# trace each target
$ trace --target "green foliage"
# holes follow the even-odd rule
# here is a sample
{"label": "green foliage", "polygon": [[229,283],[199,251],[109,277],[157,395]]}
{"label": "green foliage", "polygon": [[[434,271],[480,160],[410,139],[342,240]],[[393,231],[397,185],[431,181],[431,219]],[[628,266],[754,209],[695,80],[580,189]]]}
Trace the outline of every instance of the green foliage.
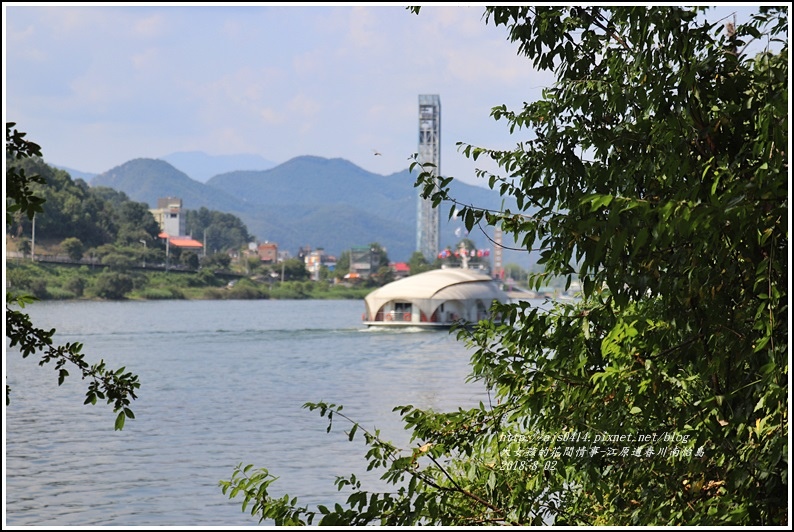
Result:
{"label": "green foliage", "polygon": [[16,123],[12,122],[6,122],[6,225],[11,226],[16,212],[31,219],[38,213],[44,212],[42,206],[44,199],[33,194],[33,185],[37,183],[41,184],[45,182],[43,178],[36,174],[27,174],[24,168],[20,168],[14,165],[17,161],[24,160],[28,158],[41,157],[41,147],[37,144],[25,139],[26,133],[18,131],[15,127]]}
{"label": "green foliage", "polygon": [[[134,391],[139,387],[137,376],[118,370],[113,370],[106,367],[103,361],[97,364],[91,365],[84,361],[84,355],[80,352],[83,346],[77,343],[60,346],[54,345],[52,340],[55,330],[46,331],[33,326],[27,314],[9,307],[11,305],[24,306],[36,300],[28,296],[18,296],[8,293],[6,297],[6,336],[10,341],[9,348],[18,347],[24,358],[40,350],[43,354],[39,366],[53,361],[59,374],[59,385],[70,374],[65,367],[67,363],[74,365],[81,371],[83,379],[91,380],[86,396],[86,403],[96,404],[96,399],[107,399],[108,404],[114,403],[114,411],[119,413],[116,424],[117,429],[123,427],[125,417],[135,417],[129,407],[130,401],[136,398]],[[48,297],[57,297],[63,291],[57,287],[49,290]],[[42,284],[42,288],[35,288],[39,279],[33,281],[34,291],[47,292],[46,283]],[[7,388],[6,403],[10,403],[10,389]]]}
{"label": "green foliage", "polygon": [[114,221],[117,228],[115,243],[121,246],[134,246],[143,240],[150,244],[157,242],[157,237],[160,231],[159,226],[146,203],[127,201],[122,203],[114,212]]}
{"label": "green foliage", "polygon": [[[36,229],[37,237],[56,239],[75,237],[90,246],[99,245],[110,240],[115,228],[113,224],[112,216],[99,199],[93,196],[87,184],[81,180],[75,181],[64,171],[49,166],[41,158],[28,158],[14,163],[13,168],[40,176],[43,179],[32,186],[32,191],[44,201],[41,212],[36,216]],[[18,222],[19,229],[29,236],[32,232],[31,222],[21,218]]]}
{"label": "green foliage", "polygon": [[264,299],[269,297],[265,288],[246,278],[242,278],[235,283],[229,290],[229,294],[228,298],[233,299]]}
{"label": "green foliage", "polygon": [[334,271],[336,278],[341,279],[350,271],[350,250],[344,250],[338,256]]}
{"label": "green foliage", "polygon": [[[67,362],[79,370],[83,380],[89,382],[84,404],[95,404],[99,398],[113,405],[113,410],[118,413],[115,422],[115,430],[121,430],[127,418],[134,419],[134,414],[129,407],[131,401],[137,398],[135,392],[140,386],[137,376],[125,371],[124,367],[115,370],[107,368],[104,361],[91,365],[85,361],[82,352],[82,343],[67,343],[61,346],[54,345],[52,338],[55,333],[54,329],[47,331],[34,327],[28,316],[21,311],[7,309],[6,320],[7,330],[6,335],[9,339],[11,348],[17,347],[25,358],[34,353],[43,352],[39,365],[54,364],[54,368],[58,373],[58,384],[61,385],[69,374],[66,368]],[[6,296],[6,305],[17,304],[23,307],[27,303],[33,302],[30,298]],[[7,392],[6,401],[8,405],[10,400]]]}
{"label": "green foliage", "polygon": [[313,295],[313,287],[310,282],[298,281],[287,281],[283,282],[280,282],[269,290],[269,297],[273,299],[310,299]]}
{"label": "green foliage", "polygon": [[[37,208],[36,225],[37,236],[50,239],[78,238],[85,246],[92,247],[115,242],[122,246],[137,244],[142,238],[155,245],[159,228],[146,203],[132,202],[124,193],[103,187],[90,188],[83,180],[73,180],[67,172],[47,165],[38,155],[26,157],[10,157],[7,148],[7,165],[11,181],[21,184],[14,187],[36,199],[27,202],[28,208]],[[31,221],[19,216],[7,218],[7,225],[11,226],[14,233],[30,235],[32,231]]]}
{"label": "green foliage", "polygon": [[83,257],[84,249],[83,243],[78,239],[73,237],[65,238],[61,243],[61,249],[66,252],[70,259],[76,262],[80,261]]}
{"label": "green foliage", "polygon": [[71,277],[65,284],[64,288],[69,291],[73,293],[77,297],[81,297],[83,294],[86,286],[86,282],[85,278],[78,276]]}
{"label": "green foliage", "polygon": [[[69,343],[59,346],[53,343],[54,329],[48,331],[35,327],[26,313],[10,307],[15,306],[22,308],[36,300],[33,296],[13,294],[14,283],[21,284],[29,283],[27,287],[36,292],[57,297],[65,295],[62,290],[53,290],[54,294],[48,293],[46,282],[39,277],[27,278],[22,274],[13,283],[10,278],[6,279],[7,285],[5,322],[9,348],[18,348],[24,358],[41,351],[40,366],[53,362],[58,375],[58,385],[62,384],[69,373],[66,365],[77,367],[83,379],[88,381],[85,404],[96,404],[97,399],[106,400],[117,414],[114,428],[121,431],[127,418],[134,418],[134,413],[129,407],[131,401],[137,398],[135,392],[140,386],[137,376],[126,371],[123,367],[117,370],[106,367],[104,360],[92,365],[85,361],[81,343]],[[30,219],[37,213],[43,212],[42,205],[45,199],[33,195],[32,185],[46,183],[40,176],[28,174],[19,164],[41,155],[40,147],[34,143],[24,140],[25,134],[13,129],[14,123],[6,123],[6,141],[7,229],[13,222],[12,212],[25,215]],[[6,386],[6,405],[10,404],[11,388]]]}
{"label": "green foliage", "polygon": [[25,237],[20,237],[17,242],[17,248],[19,252],[21,252],[24,256],[28,256],[32,250],[32,245],[31,240]]}
{"label": "green foliage", "polygon": [[30,280],[29,287],[30,293],[37,299],[45,299],[49,298],[49,294],[46,281],[39,278],[34,279]]}
{"label": "green foliage", "polygon": [[[257,276],[252,280],[236,281],[233,287],[228,287],[229,279],[218,276],[210,269],[205,268],[195,272],[174,271],[134,270],[123,272],[122,276],[111,275],[112,271],[106,268],[22,261],[12,261],[7,265],[6,280],[10,289],[32,293],[40,299],[67,299],[88,297],[118,299],[260,299],[264,298],[285,299],[362,299],[372,289],[365,287],[351,287],[311,281],[274,281],[268,276]],[[113,284],[118,279],[123,285],[114,289]]]}
{"label": "green foliage", "polygon": [[[241,494],[256,516],[290,523],[412,525],[545,524],[603,526],[780,526],[788,523],[788,258],[788,7],[761,7],[751,21],[725,33],[700,17],[703,7],[504,6],[485,8],[485,21],[502,27],[537,69],[554,71],[557,82],[517,111],[498,105],[491,112],[513,132],[529,131],[529,138],[507,152],[458,144],[465,156],[493,160],[504,175],[479,172],[492,188],[514,199],[518,209],[493,211],[459,203],[449,193],[452,177],[440,177],[424,167],[415,182],[427,199],[456,204],[468,231],[478,224],[500,226],[526,249],[540,251],[542,272],[529,280],[536,290],[552,277],[582,280],[583,300],[541,309],[525,301],[493,307],[504,319],[456,332],[472,350],[472,379],[484,382],[489,391],[489,406],[438,414],[408,406],[397,408],[412,436],[412,448],[400,450],[341,415],[341,407],[323,403],[305,405],[327,419],[329,432],[336,417],[350,422],[349,439],[363,431],[369,462],[393,488],[389,493],[365,491],[354,477],[337,479],[337,487],[352,490],[344,504],[310,510],[288,497],[271,497],[272,476],[265,470],[238,469],[222,489],[231,497]],[[772,45],[753,57],[743,55],[748,44]]]}
{"label": "green foliage", "polygon": [[218,286],[222,281],[216,277],[213,271],[209,269],[203,268],[194,276],[190,276],[190,286]]}
{"label": "green foliage", "polygon": [[298,258],[293,258],[283,261],[282,266],[285,280],[300,281],[309,279],[310,275],[303,260]]}
{"label": "green foliage", "polygon": [[193,235],[197,238],[206,240],[206,248],[216,253],[240,249],[254,239],[249,235],[245,224],[236,216],[232,214],[210,210],[205,207],[195,210],[185,210],[186,232]]}
{"label": "green foliage", "polygon": [[173,287],[171,288],[146,288],[138,293],[139,297],[150,300],[161,300],[184,299],[184,293],[177,288]]}
{"label": "green foliage", "polygon": [[198,254],[191,251],[182,253],[180,258],[180,262],[188,268],[194,270],[198,270],[199,268],[200,260]]}
{"label": "green foliage", "polygon": [[201,268],[220,270],[228,270],[231,264],[231,257],[225,253],[215,253],[201,258],[200,261]]}
{"label": "green foliage", "polygon": [[[278,526],[291,525],[302,525],[306,522],[300,517],[305,512],[305,508],[295,508],[296,499],[289,500],[286,496],[282,499],[274,500],[268,496],[267,489],[277,478],[272,475],[265,469],[252,471],[253,466],[249,465],[244,467],[240,463],[235,469],[231,481],[221,481],[222,492],[231,498],[235,498],[241,493],[244,499],[243,504],[243,511],[247,510],[250,503],[250,515],[259,517],[260,522],[270,519]],[[309,520],[311,523],[312,515]]]}
{"label": "green foliage", "polygon": [[413,275],[427,271],[432,270],[432,265],[428,262],[423,253],[419,251],[415,251],[411,256],[408,263],[410,270],[410,274]]}
{"label": "green foliage", "polygon": [[70,300],[76,297],[75,293],[71,290],[61,287],[56,286],[52,287],[47,287],[46,292],[46,298],[52,300]]}
{"label": "green foliage", "polygon": [[104,299],[117,300],[124,299],[127,294],[133,289],[134,285],[133,278],[127,274],[115,271],[107,271],[100,274],[97,278],[92,289],[96,296]]}
{"label": "green foliage", "polygon": [[139,263],[129,253],[121,252],[113,252],[103,255],[101,259],[101,263],[117,271],[126,271],[131,269]]}
{"label": "green foliage", "polygon": [[394,274],[390,266],[380,266],[377,270],[370,275],[365,284],[371,287],[376,287],[383,286],[393,281],[394,281]]}
{"label": "green foliage", "polygon": [[372,256],[371,257],[371,263],[375,271],[382,267],[388,267],[390,263],[386,249],[378,242],[374,242],[369,244]]}

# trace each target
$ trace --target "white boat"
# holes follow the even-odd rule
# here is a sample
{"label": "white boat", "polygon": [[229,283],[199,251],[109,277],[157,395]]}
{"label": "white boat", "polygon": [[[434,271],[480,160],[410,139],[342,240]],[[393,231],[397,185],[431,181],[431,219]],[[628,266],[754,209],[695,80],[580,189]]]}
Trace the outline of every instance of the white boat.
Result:
{"label": "white boat", "polygon": [[497,282],[489,276],[470,269],[451,268],[434,270],[406,277],[388,284],[369,293],[365,298],[365,311],[362,317],[364,324],[370,327],[406,327],[443,328],[459,322],[474,323],[484,319],[490,319],[489,310],[494,300],[507,303],[508,297]]}

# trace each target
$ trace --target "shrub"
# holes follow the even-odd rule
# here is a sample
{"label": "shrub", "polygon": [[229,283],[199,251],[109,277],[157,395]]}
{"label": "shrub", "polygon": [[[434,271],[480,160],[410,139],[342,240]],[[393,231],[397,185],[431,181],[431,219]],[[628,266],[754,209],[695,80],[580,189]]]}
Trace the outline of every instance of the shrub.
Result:
{"label": "shrub", "polygon": [[63,240],[61,244],[61,248],[70,258],[72,260],[76,262],[81,260],[83,256],[85,250],[82,242],[78,238],[70,237]]}
{"label": "shrub", "polygon": [[41,278],[37,278],[30,281],[29,289],[32,295],[39,299],[49,299],[49,294],[47,288],[47,281]]}
{"label": "shrub", "polygon": [[229,299],[264,299],[268,298],[268,294],[259,289],[253,282],[247,279],[240,279],[229,291]]}
{"label": "shrub", "polygon": [[97,278],[93,288],[94,293],[101,298],[114,300],[123,299],[133,288],[133,280],[130,275],[118,272],[103,272]]}
{"label": "shrub", "polygon": [[55,286],[48,288],[48,298],[54,300],[67,300],[74,299],[77,295],[72,291],[58,286]]}
{"label": "shrub", "polygon": [[148,288],[139,293],[141,298],[152,300],[163,300],[174,299],[173,291],[163,288]]}
{"label": "shrub", "polygon": [[74,296],[80,297],[83,295],[86,284],[86,281],[83,277],[78,276],[72,277],[65,282],[64,288],[68,290],[74,294]]}

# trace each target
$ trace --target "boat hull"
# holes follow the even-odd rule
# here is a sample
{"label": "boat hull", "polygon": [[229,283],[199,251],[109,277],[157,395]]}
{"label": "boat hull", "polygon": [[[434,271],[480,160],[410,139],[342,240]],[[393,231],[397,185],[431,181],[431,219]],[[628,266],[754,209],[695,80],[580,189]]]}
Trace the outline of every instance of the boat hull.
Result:
{"label": "boat hull", "polygon": [[364,321],[363,324],[368,327],[387,328],[414,328],[435,330],[448,329],[455,323],[451,322],[422,322],[400,321]]}

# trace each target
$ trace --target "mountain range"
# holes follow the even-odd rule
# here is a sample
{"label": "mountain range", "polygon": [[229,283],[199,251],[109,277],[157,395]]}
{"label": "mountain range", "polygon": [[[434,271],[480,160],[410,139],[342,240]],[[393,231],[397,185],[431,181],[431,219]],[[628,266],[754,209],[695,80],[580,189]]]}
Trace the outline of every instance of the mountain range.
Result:
{"label": "mountain range", "polygon": [[188,151],[186,152],[175,152],[160,158],[197,181],[204,183],[214,176],[232,170],[264,170],[277,166],[277,163],[265,159],[257,154],[210,155],[200,151]]}
{"label": "mountain range", "polygon": [[[418,191],[414,186],[416,175],[406,170],[385,176],[369,172],[344,159],[300,156],[267,169],[231,171],[215,175],[204,183],[192,178],[163,159],[134,159],[91,178],[88,182],[93,186],[106,186],[126,193],[131,199],[156,206],[158,198],[170,196],[182,198],[184,208],[194,210],[201,207],[233,214],[240,218],[259,242],[270,241],[294,255],[300,247],[323,248],[329,253],[338,254],[354,246],[363,246],[376,242],[385,247],[391,260],[406,261],[416,249],[416,218]],[[461,203],[494,209],[501,208],[502,199],[497,192],[453,180],[450,194]],[[459,219],[448,220],[451,204],[441,204],[441,247],[454,246],[465,236],[465,228]],[[493,249],[493,243],[476,228],[469,237],[481,249]],[[523,253],[513,261],[528,267],[527,253]],[[504,263],[511,262],[506,251]]]}

